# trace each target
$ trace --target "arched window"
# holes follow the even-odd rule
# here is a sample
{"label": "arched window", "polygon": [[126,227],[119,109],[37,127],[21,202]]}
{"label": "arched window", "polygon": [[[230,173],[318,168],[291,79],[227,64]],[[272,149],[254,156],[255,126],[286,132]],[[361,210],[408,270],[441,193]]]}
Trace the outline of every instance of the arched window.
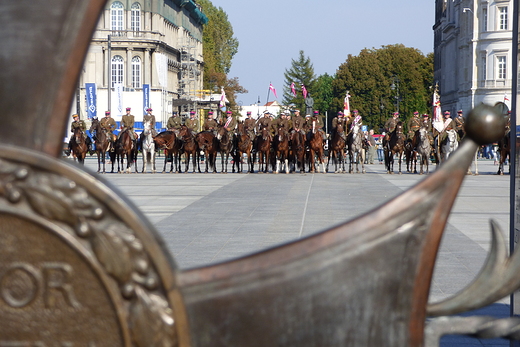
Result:
{"label": "arched window", "polygon": [[[122,3],[118,1],[115,1],[111,6],[111,30],[113,31],[120,32],[124,29],[123,24],[124,12],[124,8]],[[118,35],[118,33],[114,33],[112,34]]]}
{"label": "arched window", "polygon": [[140,57],[136,56],[135,55],[132,59],[132,88],[141,88],[141,61]]}
{"label": "arched window", "polygon": [[116,84],[123,83],[124,69],[124,62],[122,57],[118,55],[117,55],[112,58],[111,65],[111,86],[113,89]]}
{"label": "arched window", "polygon": [[132,4],[131,9],[131,29],[133,32],[137,32],[141,31],[141,8],[140,4],[136,2]]}

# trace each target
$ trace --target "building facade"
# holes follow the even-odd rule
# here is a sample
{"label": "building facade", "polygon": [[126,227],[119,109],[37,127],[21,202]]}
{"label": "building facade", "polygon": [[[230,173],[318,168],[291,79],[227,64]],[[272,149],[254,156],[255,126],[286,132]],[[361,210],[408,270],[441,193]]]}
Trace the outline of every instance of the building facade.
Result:
{"label": "building facade", "polygon": [[461,108],[465,114],[472,108],[481,103],[493,105],[497,102],[505,102],[510,107],[512,80],[511,66],[512,58],[513,0],[436,0],[436,9],[434,31],[434,83],[438,84],[442,110],[448,110],[453,114]]}
{"label": "building facade", "polygon": [[157,128],[164,126],[174,107],[173,100],[180,99],[189,101],[194,100],[202,88],[203,68],[202,34],[203,25],[207,23],[207,18],[193,0],[109,0],[100,18],[89,49],[79,81],[76,103],[72,105],[72,113],[78,113],[82,119],[104,116],[106,110],[110,110],[113,118],[119,122],[127,107],[131,107],[138,128],[147,107],[151,107],[158,123]]}

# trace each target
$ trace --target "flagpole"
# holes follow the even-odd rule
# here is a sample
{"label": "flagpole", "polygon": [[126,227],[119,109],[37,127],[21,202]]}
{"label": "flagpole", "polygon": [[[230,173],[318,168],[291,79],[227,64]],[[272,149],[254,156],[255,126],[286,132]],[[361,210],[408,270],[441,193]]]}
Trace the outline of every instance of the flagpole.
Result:
{"label": "flagpole", "polygon": [[266,105],[266,109],[264,110],[267,110],[269,99],[271,87],[270,89],[271,83],[271,81],[268,89],[268,91]]}

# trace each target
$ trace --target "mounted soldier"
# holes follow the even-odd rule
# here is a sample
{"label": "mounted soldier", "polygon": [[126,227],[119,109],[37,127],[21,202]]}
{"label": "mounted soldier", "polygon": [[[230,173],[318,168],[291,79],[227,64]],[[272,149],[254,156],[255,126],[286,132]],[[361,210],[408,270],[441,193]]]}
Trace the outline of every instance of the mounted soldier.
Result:
{"label": "mounted soldier", "polygon": [[227,117],[225,121],[223,121],[223,125],[224,129],[228,132],[231,137],[233,137],[237,123],[236,119],[233,117],[232,112],[233,111],[227,111],[226,113]]}
{"label": "mounted soldier", "polygon": [[337,112],[337,116],[333,118],[332,123],[332,128],[331,137],[333,136],[337,129],[338,125],[342,125],[343,131],[339,134],[343,140],[346,140],[346,133],[345,131],[347,126],[346,125],[346,120],[342,111]]}
{"label": "mounted soldier", "polygon": [[111,117],[111,113],[110,111],[106,111],[105,113],[105,117],[100,120],[100,124],[101,128],[105,130],[107,134],[107,136],[109,143],[109,148],[108,150],[112,152],[114,151],[114,146],[115,136],[112,132],[117,128],[115,120]]}
{"label": "mounted soldier", "polygon": [[[84,121],[79,119],[79,115],[75,114],[74,113],[72,117],[73,119],[70,130],[73,134],[78,127],[81,130],[83,138],[85,139],[85,143],[86,143],[89,154],[92,155],[93,153],[92,146],[92,142],[90,138],[86,133],[86,125]],[[68,144],[68,148],[69,154],[71,150],[71,146],[73,139],[73,137],[71,137]]]}
{"label": "mounted soldier", "polygon": [[170,116],[167,122],[167,129],[170,131],[174,131],[177,136],[182,126],[182,119],[179,117],[177,112],[173,112],[172,115],[173,116]]}
{"label": "mounted soldier", "polygon": [[122,116],[121,124],[122,130],[118,135],[118,140],[123,132],[127,130],[130,137],[135,143],[136,137],[134,132],[135,116],[130,114],[131,108],[127,106],[126,110],[126,114]]}
{"label": "mounted soldier", "polygon": [[305,120],[302,116],[301,118],[300,111],[298,110],[294,110],[294,115],[292,121],[292,132],[299,132],[303,134],[306,132],[304,130],[305,126]]}
{"label": "mounted soldier", "polygon": [[155,128],[156,126],[156,121],[155,117],[152,113],[152,108],[147,108],[147,114],[143,116],[143,123],[150,122],[151,128],[151,133],[153,137],[157,136],[157,132]]}
{"label": "mounted soldier", "polygon": [[199,122],[197,118],[195,117],[196,113],[195,111],[190,111],[190,118],[185,121],[185,125],[195,134],[195,133],[199,132]]}
{"label": "mounted soldier", "polygon": [[420,130],[421,125],[421,121],[419,117],[419,113],[420,112],[416,111],[413,113],[413,117],[410,118],[407,125],[408,131],[408,140],[412,140],[414,138],[416,131]]}
{"label": "mounted soldier", "polygon": [[387,120],[384,126],[384,130],[386,133],[385,137],[383,139],[383,147],[389,141],[391,134],[395,131],[397,124],[399,121],[399,112],[394,112],[393,116]]}
{"label": "mounted soldier", "polygon": [[255,132],[256,122],[252,117],[252,113],[251,111],[247,111],[247,117],[244,122],[244,127],[246,132],[252,140],[253,140],[255,136]]}
{"label": "mounted soldier", "polygon": [[217,121],[214,119],[213,118],[213,111],[209,111],[208,113],[208,117],[205,121],[203,127],[204,130],[207,131],[211,131],[215,133],[216,130],[218,125]]}
{"label": "mounted soldier", "polygon": [[457,116],[454,120],[455,124],[455,129],[460,139],[462,139],[465,135],[464,125],[465,121],[463,116],[463,112],[464,111],[460,110],[457,112]]}

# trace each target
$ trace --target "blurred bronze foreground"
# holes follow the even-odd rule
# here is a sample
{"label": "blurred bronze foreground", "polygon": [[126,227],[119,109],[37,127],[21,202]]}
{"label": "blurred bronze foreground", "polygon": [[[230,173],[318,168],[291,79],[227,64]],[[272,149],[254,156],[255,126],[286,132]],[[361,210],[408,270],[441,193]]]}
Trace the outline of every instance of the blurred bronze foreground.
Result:
{"label": "blurred bronze foreground", "polygon": [[429,307],[427,301],[436,254],[451,207],[478,145],[495,141],[503,135],[504,119],[493,108],[482,105],[473,110],[466,121],[468,137],[455,154],[434,173],[410,190],[372,211],[340,226],[292,243],[233,261],[188,271],[178,269],[151,225],[125,197],[119,196],[97,177],[59,159],[71,101],[83,61],[104,0],[59,0],[37,1],[3,0],[0,4],[2,53],[0,57],[0,104],[2,123],[0,130],[0,346],[149,346],[435,346],[443,333],[477,334],[518,338],[516,318],[496,321],[486,317],[439,317],[426,322],[427,316],[448,315],[484,306],[516,290],[520,285],[516,275],[520,269],[518,253],[508,259],[500,232],[493,226],[493,246],[482,274],[460,295]]}

